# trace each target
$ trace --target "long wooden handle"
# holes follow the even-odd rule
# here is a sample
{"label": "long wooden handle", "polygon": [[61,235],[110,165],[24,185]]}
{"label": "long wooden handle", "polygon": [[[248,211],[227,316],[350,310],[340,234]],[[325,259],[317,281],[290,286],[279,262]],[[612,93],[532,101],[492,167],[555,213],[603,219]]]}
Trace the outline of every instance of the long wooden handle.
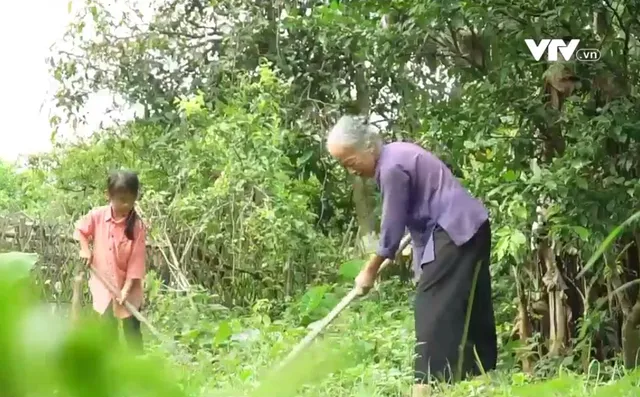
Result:
{"label": "long wooden handle", "polygon": [[[357,288],[354,287],[334,308],[331,312],[326,315],[294,348],[286,358],[278,365],[277,370],[281,369],[294,360],[302,351],[306,349],[323,330],[358,296]],[[401,242],[397,253],[400,253],[410,243],[410,235],[406,235]],[[378,270],[378,274],[388,265],[394,260],[385,259]]]}
{"label": "long wooden handle", "polygon": [[72,290],[71,315],[71,323],[75,324],[79,321],[81,309],[82,289],[84,277],[84,273],[82,268],[78,266],[74,270],[73,283]]}
{"label": "long wooden handle", "polygon": [[[152,334],[160,339],[164,339],[160,333],[157,330],[129,301],[125,300],[123,303],[124,305],[131,314],[148,328]],[[102,274],[90,266],[89,268],[91,272],[110,292],[110,293],[119,298],[121,297],[121,292],[114,287]]]}

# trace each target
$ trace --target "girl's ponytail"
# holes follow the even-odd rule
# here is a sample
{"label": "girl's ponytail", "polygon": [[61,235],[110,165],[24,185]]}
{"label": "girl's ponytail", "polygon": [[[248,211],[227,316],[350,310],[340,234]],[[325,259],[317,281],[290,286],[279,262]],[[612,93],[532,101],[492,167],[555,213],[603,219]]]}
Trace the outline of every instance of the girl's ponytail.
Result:
{"label": "girl's ponytail", "polygon": [[138,216],[136,210],[132,209],[127,217],[126,221],[125,232],[124,231],[126,238],[132,241],[135,238],[134,234],[136,223],[137,219],[138,221]]}

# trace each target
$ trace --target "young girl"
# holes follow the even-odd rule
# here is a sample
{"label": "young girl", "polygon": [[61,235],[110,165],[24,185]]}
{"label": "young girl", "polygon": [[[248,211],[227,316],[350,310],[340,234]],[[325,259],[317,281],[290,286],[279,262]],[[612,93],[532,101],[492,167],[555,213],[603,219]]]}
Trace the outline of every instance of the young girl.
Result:
{"label": "young girl", "polygon": [[[116,339],[118,334],[117,319],[122,319],[127,345],[140,351],[143,347],[140,323],[122,304],[126,300],[138,309],[143,301],[142,281],[145,275],[145,249],[146,231],[134,208],[139,192],[139,180],[135,173],[128,171],[118,171],[110,174],[107,183],[109,205],[93,209],[78,222],[73,238],[80,242],[80,257],[86,260],[89,265],[112,285],[121,290],[121,297],[114,297],[100,280],[92,275],[89,284],[94,309],[106,320]],[[89,241],[93,241],[93,251],[89,245]]]}

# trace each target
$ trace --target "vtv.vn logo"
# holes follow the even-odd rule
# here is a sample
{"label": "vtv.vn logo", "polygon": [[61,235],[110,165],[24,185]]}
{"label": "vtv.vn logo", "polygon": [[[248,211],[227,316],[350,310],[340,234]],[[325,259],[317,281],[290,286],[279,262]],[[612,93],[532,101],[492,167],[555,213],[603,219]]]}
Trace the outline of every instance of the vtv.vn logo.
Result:
{"label": "vtv.vn logo", "polygon": [[561,39],[542,39],[538,45],[533,39],[526,39],[525,42],[531,54],[536,61],[540,61],[546,50],[548,61],[553,62],[558,61],[558,53],[562,54],[565,61],[571,60],[574,55],[576,60],[584,62],[591,62],[599,60],[601,56],[600,51],[594,48],[588,49],[586,48],[576,49],[581,41],[577,39],[571,39],[568,43]]}

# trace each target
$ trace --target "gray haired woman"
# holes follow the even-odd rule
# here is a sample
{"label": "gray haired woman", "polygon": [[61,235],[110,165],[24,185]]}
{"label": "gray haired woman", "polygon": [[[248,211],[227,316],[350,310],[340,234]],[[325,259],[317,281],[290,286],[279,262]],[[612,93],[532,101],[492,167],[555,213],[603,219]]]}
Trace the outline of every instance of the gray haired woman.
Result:
{"label": "gray haired woman", "polygon": [[[491,281],[489,267],[491,244],[491,233],[488,212],[481,202],[470,195],[441,160],[416,144],[404,142],[385,143],[360,118],[344,115],[330,131],[327,141],[327,148],[331,155],[352,173],[365,178],[375,178],[382,195],[382,216],[379,247],[355,280],[357,289],[364,294],[372,287],[380,266],[386,258],[394,257],[407,227],[411,235],[413,252],[413,270],[418,281],[415,302],[416,357],[414,365],[415,375],[414,396],[420,396],[428,394],[428,382],[434,377],[451,381],[467,374],[475,374],[495,368],[497,357],[497,341],[491,293]],[[465,325],[468,320],[468,337],[463,342]],[[463,356],[459,357],[459,346],[463,347]],[[471,291],[475,292],[470,306]],[[474,349],[480,362],[475,359]]]}

